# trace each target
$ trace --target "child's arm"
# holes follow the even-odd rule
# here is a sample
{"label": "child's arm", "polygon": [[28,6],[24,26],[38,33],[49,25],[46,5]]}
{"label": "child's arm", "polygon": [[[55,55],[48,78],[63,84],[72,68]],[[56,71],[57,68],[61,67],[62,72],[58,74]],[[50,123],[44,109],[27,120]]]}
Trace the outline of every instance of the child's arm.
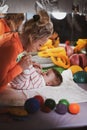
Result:
{"label": "child's arm", "polygon": [[27,89],[25,90],[31,89],[38,88],[43,86],[43,81],[42,77],[36,70],[33,66],[34,65],[30,65],[28,69],[24,70],[24,72],[23,72],[18,76],[11,82],[11,86],[16,89],[21,89],[22,90]]}
{"label": "child's arm", "polygon": [[38,88],[43,87],[43,82],[42,84],[43,80],[42,75],[37,72],[35,68],[31,65],[30,67],[29,65],[30,78],[32,82],[33,86],[33,88]]}

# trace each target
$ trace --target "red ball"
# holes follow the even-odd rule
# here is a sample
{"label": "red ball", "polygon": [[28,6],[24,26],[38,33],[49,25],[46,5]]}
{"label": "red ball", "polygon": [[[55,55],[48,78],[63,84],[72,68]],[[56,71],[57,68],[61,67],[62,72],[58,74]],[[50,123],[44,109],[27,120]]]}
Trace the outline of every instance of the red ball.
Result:
{"label": "red ball", "polygon": [[68,106],[70,107],[68,108],[70,113],[73,114],[78,114],[80,111],[80,105],[76,103],[72,103]]}
{"label": "red ball", "polygon": [[51,112],[52,111],[49,107],[45,106],[45,104],[41,107],[41,111],[47,113]]}
{"label": "red ball", "polygon": [[34,98],[38,100],[40,104],[41,107],[44,103],[44,100],[42,96],[38,95],[34,96]]}

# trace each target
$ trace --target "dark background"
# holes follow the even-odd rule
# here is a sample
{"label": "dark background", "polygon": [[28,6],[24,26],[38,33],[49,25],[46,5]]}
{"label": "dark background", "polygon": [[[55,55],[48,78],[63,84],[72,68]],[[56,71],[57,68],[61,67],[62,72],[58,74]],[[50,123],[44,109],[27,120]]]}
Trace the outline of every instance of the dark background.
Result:
{"label": "dark background", "polygon": [[[63,44],[66,40],[75,41],[79,39],[77,38],[86,38],[87,40],[87,0],[39,0],[37,1],[41,1],[45,2],[43,3],[44,7],[48,10],[46,11],[51,11],[52,13],[52,10],[58,9],[60,11],[66,12],[67,14],[67,15],[64,19],[60,20],[55,19],[51,14],[51,18],[54,26],[54,31],[56,31],[59,35],[61,44],[62,42]],[[27,15],[28,19],[32,17],[35,12],[35,4],[36,0],[5,0],[5,4],[7,4],[9,6],[8,13],[18,13],[20,12],[27,13]],[[75,16],[72,16],[73,6],[73,4],[76,8],[76,6],[80,7],[78,8],[80,15],[79,14],[75,14]]]}

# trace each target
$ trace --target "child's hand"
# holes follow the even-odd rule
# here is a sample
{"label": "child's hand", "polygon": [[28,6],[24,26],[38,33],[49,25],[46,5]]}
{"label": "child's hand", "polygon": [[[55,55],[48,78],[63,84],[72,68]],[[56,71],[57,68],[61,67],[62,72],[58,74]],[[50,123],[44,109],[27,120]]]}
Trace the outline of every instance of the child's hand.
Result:
{"label": "child's hand", "polygon": [[33,66],[39,74],[42,74],[42,69],[41,65],[35,62],[33,62]]}
{"label": "child's hand", "polygon": [[32,56],[27,55],[25,56],[21,59],[19,63],[23,70],[28,69],[31,64],[32,64],[31,57]]}
{"label": "child's hand", "polygon": [[33,62],[31,63],[33,63],[33,67],[35,67],[37,69],[42,69],[41,65],[39,63]]}

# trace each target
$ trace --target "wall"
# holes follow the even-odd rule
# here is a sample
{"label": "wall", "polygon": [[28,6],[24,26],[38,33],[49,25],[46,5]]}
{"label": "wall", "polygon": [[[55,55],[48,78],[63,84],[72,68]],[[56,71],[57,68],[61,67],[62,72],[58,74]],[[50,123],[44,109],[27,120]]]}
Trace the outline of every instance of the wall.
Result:
{"label": "wall", "polygon": [[[9,5],[9,11],[7,12],[13,12],[11,13],[15,12],[13,13],[18,12],[34,12],[34,4],[36,0],[4,0],[7,2],[5,3]],[[84,5],[85,8],[85,5],[87,9],[87,0],[58,0],[59,6],[58,4],[59,10],[65,9],[64,10],[68,11],[67,12],[71,11],[72,7],[72,4],[76,5],[79,4],[79,6],[80,12],[84,11],[82,9]],[[50,0],[45,0],[48,1],[49,3]],[[46,1],[44,0],[42,0],[44,1]]]}
{"label": "wall", "polygon": [[5,2],[9,7],[8,13],[9,12],[10,13],[14,13],[27,12],[34,12],[34,2],[37,0],[6,0],[6,2]]}

